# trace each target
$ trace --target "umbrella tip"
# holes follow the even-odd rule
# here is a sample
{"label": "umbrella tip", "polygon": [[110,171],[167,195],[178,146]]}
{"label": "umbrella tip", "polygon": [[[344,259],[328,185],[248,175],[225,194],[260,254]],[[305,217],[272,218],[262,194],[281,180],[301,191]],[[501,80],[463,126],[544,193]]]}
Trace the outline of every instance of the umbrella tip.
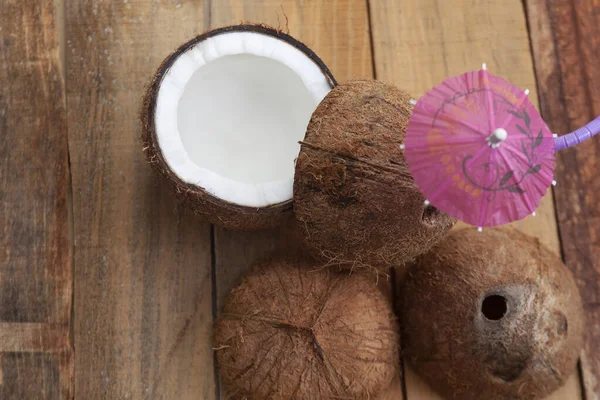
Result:
{"label": "umbrella tip", "polygon": [[558,138],[559,135],[555,133],[553,133],[552,137],[553,135],[553,138]]}
{"label": "umbrella tip", "polygon": [[492,133],[486,140],[486,141],[490,147],[495,148],[499,147],[502,142],[505,141],[508,135],[507,131],[503,128],[496,128]]}
{"label": "umbrella tip", "polygon": [[533,211],[531,215],[534,217],[536,216],[536,212],[534,210],[534,213]]}
{"label": "umbrella tip", "polygon": [[529,95],[530,91],[529,89],[525,89],[524,93],[526,94],[524,95]]}
{"label": "umbrella tip", "polygon": [[414,106],[415,104],[416,106],[417,102],[416,100],[411,98],[409,101],[410,104]]}
{"label": "umbrella tip", "polygon": [[403,150],[405,149],[405,144],[400,144],[400,149]]}
{"label": "umbrella tip", "polygon": [[424,205],[427,205],[425,206],[430,205],[430,201],[429,200],[425,200],[424,203]]}
{"label": "umbrella tip", "polygon": [[477,228],[478,233],[479,232],[482,232],[483,228],[483,226],[482,228],[481,226]]}
{"label": "umbrella tip", "polygon": [[487,64],[486,63],[482,63],[482,68],[483,70],[487,70]]}
{"label": "umbrella tip", "polygon": [[556,186],[557,185],[557,181],[555,180],[552,181],[552,186]]}

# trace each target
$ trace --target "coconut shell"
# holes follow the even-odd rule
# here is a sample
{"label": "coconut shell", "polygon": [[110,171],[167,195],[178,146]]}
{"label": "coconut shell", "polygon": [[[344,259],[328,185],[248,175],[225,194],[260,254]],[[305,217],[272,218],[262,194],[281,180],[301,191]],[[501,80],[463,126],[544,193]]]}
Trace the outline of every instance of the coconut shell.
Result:
{"label": "coconut shell", "polygon": [[353,268],[368,268],[385,271],[390,267],[399,266],[428,250],[444,236],[455,221],[432,206],[424,206],[424,198],[415,184],[400,146],[403,142],[412,108],[410,95],[403,91],[377,81],[352,81],[334,88],[322,101],[312,116],[296,165],[294,188],[294,211],[305,232],[305,240],[312,253],[330,264]]}
{"label": "coconut shell", "polygon": [[427,254],[421,257],[407,275],[400,294],[402,315],[404,353],[420,375],[443,396],[454,399],[541,399],[560,387],[575,370],[582,345],[583,327],[583,314],[581,298],[571,273],[556,255],[545,247],[536,239],[512,229],[487,229],[480,233],[473,229],[465,229],[454,233]]}
{"label": "coconut shell", "polygon": [[215,345],[220,375],[229,395],[237,399],[371,399],[388,386],[399,371],[399,336],[391,305],[372,279],[358,274],[350,275],[317,267],[314,262],[304,258],[275,258],[257,265],[230,294],[217,321],[215,331]]}
{"label": "coconut shell", "polygon": [[213,196],[201,187],[182,181],[169,167],[160,149],[156,135],[155,122],[156,102],[162,80],[177,58],[200,42],[214,36],[230,32],[252,32],[275,37],[297,48],[313,61],[318,66],[329,81],[332,87],[336,85],[334,77],[322,60],[311,50],[302,43],[280,30],[263,25],[243,24],[215,29],[202,34],[180,46],[162,62],[147,88],[143,101],[141,113],[143,147],[148,160],[158,174],[165,178],[172,188],[173,192],[181,203],[200,217],[220,226],[231,229],[248,230],[270,228],[280,225],[292,212],[292,200],[266,207],[256,208],[233,204]]}

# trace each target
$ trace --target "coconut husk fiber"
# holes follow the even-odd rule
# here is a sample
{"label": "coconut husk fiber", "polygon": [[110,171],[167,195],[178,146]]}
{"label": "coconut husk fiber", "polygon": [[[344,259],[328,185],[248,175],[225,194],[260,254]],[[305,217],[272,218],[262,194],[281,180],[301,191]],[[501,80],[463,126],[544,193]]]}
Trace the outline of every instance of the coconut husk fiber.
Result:
{"label": "coconut husk fiber", "polygon": [[347,274],[323,268],[317,270],[315,262],[305,258],[277,257],[255,265],[236,288],[232,290],[216,323],[215,332],[215,345],[220,375],[229,395],[236,399],[361,399],[373,398],[388,386],[398,373],[399,363],[399,337],[396,321],[390,303],[376,285],[373,279],[359,274]]}
{"label": "coconut husk fiber", "polygon": [[571,273],[557,256],[535,239],[512,229],[485,229],[481,234],[474,229],[465,229],[453,233],[441,243],[419,259],[414,267],[408,273],[400,292],[404,353],[417,372],[442,395],[454,399],[541,399],[560,387],[576,369],[576,363],[582,346],[583,326],[583,314],[581,298]]}
{"label": "coconut husk fiber", "polygon": [[345,268],[367,268],[386,272],[391,267],[399,266],[426,251],[443,237],[455,221],[431,205],[424,205],[424,198],[415,184],[400,146],[403,142],[412,108],[410,95],[401,90],[377,81],[349,81],[333,89],[320,104],[312,116],[296,165],[294,188],[294,211],[304,231],[305,242],[313,255],[331,265],[340,265]]}

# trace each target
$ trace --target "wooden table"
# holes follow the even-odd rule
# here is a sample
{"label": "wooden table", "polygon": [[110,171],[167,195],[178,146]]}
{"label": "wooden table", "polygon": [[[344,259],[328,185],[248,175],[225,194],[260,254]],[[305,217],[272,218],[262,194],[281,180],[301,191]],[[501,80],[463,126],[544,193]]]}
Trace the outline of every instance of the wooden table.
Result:
{"label": "wooden table", "polygon": [[[245,21],[264,22],[288,31],[319,53],[340,82],[350,78],[375,78],[395,84],[419,96],[441,80],[487,63],[490,70],[523,88],[530,88],[532,99],[540,99],[542,113],[554,130],[566,133],[600,113],[600,5],[599,0],[459,0],[77,0],[0,0],[0,399],[214,399],[226,397],[218,382],[211,342],[212,325],[225,296],[251,262],[281,245],[280,232],[237,233],[210,226],[180,208],[146,163],[139,140],[140,126],[138,115],[143,89],[160,61],[180,43],[209,28]],[[537,236],[563,256],[580,284],[588,317],[588,335],[579,371],[553,399],[600,399],[600,177],[600,139],[560,153],[557,164],[558,186],[543,201],[537,215],[516,224],[520,229]],[[388,399],[438,399],[407,367],[387,395]]]}

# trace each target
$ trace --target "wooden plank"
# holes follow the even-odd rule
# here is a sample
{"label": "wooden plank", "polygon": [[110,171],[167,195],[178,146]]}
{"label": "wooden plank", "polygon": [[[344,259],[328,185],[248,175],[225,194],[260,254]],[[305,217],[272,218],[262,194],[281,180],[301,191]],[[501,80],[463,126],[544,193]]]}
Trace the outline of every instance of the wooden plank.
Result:
{"label": "wooden plank", "polygon": [[[600,84],[600,2],[592,0],[557,1],[553,0],[526,0],[526,6],[542,108],[542,115],[554,131],[562,134],[574,130],[600,114],[600,94],[597,89]],[[574,273],[583,297],[587,321],[587,335],[582,360],[582,370],[586,399],[593,400],[600,399],[600,294],[600,207],[597,196],[600,191],[600,181],[596,175],[600,167],[600,141],[596,139],[572,149],[563,150],[557,154],[555,177],[559,184],[554,191],[563,255],[566,263]]]}
{"label": "wooden plank", "polygon": [[[537,97],[526,22],[521,2],[517,0],[500,2],[489,0],[458,0],[451,2],[440,0],[406,1],[384,0],[370,0],[376,77],[405,89],[416,96],[421,96],[429,89],[446,78],[480,68],[482,62],[487,62],[489,71],[505,78],[516,85],[531,90],[530,96],[535,105]],[[550,192],[542,201],[535,217],[530,217],[514,224],[517,228],[539,238],[558,253],[559,245],[552,196]],[[409,371],[406,377],[408,399],[433,399],[438,397]],[[554,394],[551,399],[581,398],[575,374],[563,390]]]}
{"label": "wooden plank", "polygon": [[0,352],[48,352],[64,350],[70,346],[70,339],[66,327],[62,324],[21,323],[10,323],[0,322]]}
{"label": "wooden plank", "polygon": [[255,2],[248,2],[240,0],[211,0],[210,26],[213,28],[225,25],[235,24],[243,21],[267,24],[282,29],[301,41],[318,54],[332,71],[339,82],[349,79],[364,78],[372,78],[371,52],[369,40],[367,11],[366,4],[350,0],[337,0],[333,2],[318,0],[299,1],[295,0],[263,0]]}
{"label": "wooden plank", "polygon": [[6,3],[0,11],[0,82],[0,129],[2,136],[0,143],[0,180],[1,190],[0,215],[1,221],[0,246],[3,250],[0,256],[0,321],[15,322],[66,322],[70,313],[70,298],[71,274],[67,219],[68,167],[68,155],[65,118],[64,84],[59,65],[53,6],[51,0],[34,4]]}
{"label": "wooden plank", "polygon": [[[300,2],[295,0],[267,0],[250,3],[237,0],[220,0],[211,2],[210,24],[213,28],[245,21],[268,24],[282,29],[301,41],[317,53],[331,70],[339,82],[355,78],[372,78],[372,60],[366,3],[349,0],[339,0],[332,2],[313,0]],[[216,283],[218,304],[220,308],[226,296],[250,265],[259,259],[275,251],[295,251],[301,239],[295,228],[294,219],[278,229],[268,231],[244,233],[215,228]],[[398,400],[403,398],[400,376],[383,398]]]}
{"label": "wooden plank", "polygon": [[51,400],[68,399],[73,398],[61,392],[60,386],[56,384],[60,378],[59,377],[62,372],[56,358],[51,353],[3,353],[1,360],[4,373],[4,381],[0,388],[0,399],[12,400],[13,399],[38,399]]}
{"label": "wooden plank", "polygon": [[145,87],[158,65],[176,46],[203,30],[204,7],[201,2],[80,0],[66,2],[66,48],[69,139],[72,171],[74,213],[75,301],[74,339],[77,350],[75,360],[75,393],[80,399],[211,399],[215,397],[212,330],[211,249],[210,226],[178,208],[164,183],[156,178],[142,152],[138,114]]}
{"label": "wooden plank", "polygon": [[[72,285],[72,270],[68,223],[69,174],[64,81],[60,57],[56,8],[52,0],[34,2],[4,1],[0,9],[0,131],[0,239],[0,367],[0,399],[39,399],[42,392],[49,399],[68,399],[73,394],[70,328]],[[39,337],[26,337],[32,326],[44,327],[38,331]],[[20,353],[20,351],[34,351],[37,353]]]}

